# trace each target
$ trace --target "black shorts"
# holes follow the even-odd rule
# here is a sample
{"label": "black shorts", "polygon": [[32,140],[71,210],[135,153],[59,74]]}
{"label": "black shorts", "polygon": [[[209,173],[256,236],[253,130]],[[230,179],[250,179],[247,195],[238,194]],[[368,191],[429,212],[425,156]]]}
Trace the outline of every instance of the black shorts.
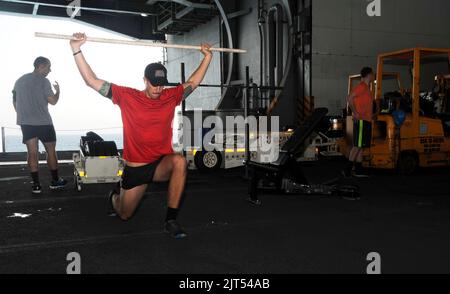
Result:
{"label": "black shorts", "polygon": [[372,132],[372,123],[367,121],[361,120],[356,120],[354,121],[353,130],[353,145],[354,147],[363,148],[367,148],[371,146]]}
{"label": "black shorts", "polygon": [[160,158],[160,159],[152,163],[139,167],[132,167],[126,166],[123,173],[122,177],[121,186],[124,190],[129,190],[142,185],[152,183],[155,171],[161,161],[162,161],[163,157]]}
{"label": "black shorts", "polygon": [[31,126],[33,125],[21,125],[21,127],[23,138],[23,144],[26,144],[27,141],[31,139],[38,138],[41,142],[45,143],[49,143],[56,142],[56,135],[55,130],[53,125]]}

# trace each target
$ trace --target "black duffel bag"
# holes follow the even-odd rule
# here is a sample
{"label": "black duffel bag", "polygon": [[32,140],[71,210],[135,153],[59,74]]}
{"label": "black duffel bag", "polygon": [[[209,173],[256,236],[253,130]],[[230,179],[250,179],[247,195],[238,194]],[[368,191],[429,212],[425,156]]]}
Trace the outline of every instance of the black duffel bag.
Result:
{"label": "black duffel bag", "polygon": [[116,144],[114,141],[105,141],[102,137],[97,134],[93,132],[87,132],[86,136],[82,136],[80,142],[80,147],[82,151],[85,156],[91,156],[95,157],[102,156],[117,156],[118,152]]}

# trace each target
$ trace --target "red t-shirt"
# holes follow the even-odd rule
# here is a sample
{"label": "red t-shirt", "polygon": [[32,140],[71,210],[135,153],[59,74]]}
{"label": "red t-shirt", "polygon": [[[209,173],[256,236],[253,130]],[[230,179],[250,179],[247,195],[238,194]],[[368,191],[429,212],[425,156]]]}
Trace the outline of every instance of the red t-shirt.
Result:
{"label": "red t-shirt", "polygon": [[126,161],[137,163],[151,163],[157,160],[164,155],[173,154],[172,141],[172,125],[174,116],[175,108],[181,103],[184,89],[182,85],[177,87],[163,90],[159,99],[151,99],[142,91],[126,87],[123,87],[112,84],[112,102],[120,107],[123,124],[124,152],[123,157]]}
{"label": "red t-shirt", "polygon": [[370,90],[370,88],[365,82],[361,82],[359,85],[354,88],[353,92],[355,96],[354,101],[354,105],[356,109],[356,111],[360,114],[362,119],[368,121],[372,121],[373,109],[373,99],[372,94]]}

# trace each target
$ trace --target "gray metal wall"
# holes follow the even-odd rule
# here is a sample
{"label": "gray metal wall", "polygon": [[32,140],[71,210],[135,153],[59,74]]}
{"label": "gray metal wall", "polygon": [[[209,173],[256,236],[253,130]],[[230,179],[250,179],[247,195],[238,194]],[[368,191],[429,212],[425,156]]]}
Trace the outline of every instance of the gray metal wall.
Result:
{"label": "gray metal wall", "polygon": [[334,113],[339,114],[341,108],[345,107],[345,100],[347,92],[347,81],[348,75],[358,73],[363,66],[367,65],[376,68],[376,58],[379,53],[387,52],[414,47],[443,47],[450,48],[450,1],[446,0],[381,0],[381,17],[369,17],[366,12],[366,8],[369,2],[365,0],[313,0],[313,93],[316,98],[316,105],[328,107]]}
{"label": "gray metal wall", "polygon": [[[239,56],[239,72],[243,75],[245,72],[245,67],[249,65],[250,71],[250,77],[255,83],[260,84],[260,35],[258,27],[258,1],[254,0],[242,0],[244,1],[239,1],[240,9],[252,8],[252,13],[244,17],[239,18],[239,33],[237,37],[237,42],[240,47],[248,50],[247,54]],[[294,79],[293,70],[295,67],[295,59],[293,59],[290,77],[287,82],[279,103],[273,115],[280,117],[280,125],[294,125],[296,118],[296,105],[297,101],[296,92],[296,83]],[[268,9],[276,4],[282,4],[282,1],[276,0],[265,0],[265,9]],[[288,41],[286,36],[284,39],[284,50],[287,50],[288,46]],[[287,34],[288,29],[288,25],[285,23],[284,30]],[[284,57],[284,66],[286,66],[287,53]],[[246,76],[241,76],[242,80]]]}
{"label": "gray metal wall", "polygon": [[[170,82],[181,82],[181,63],[185,63],[186,80],[196,70],[204,56],[199,52],[191,50],[168,49],[167,54],[167,60],[168,78]],[[203,42],[207,42],[214,46],[220,46],[219,21],[217,17],[210,22],[197,28],[190,32],[181,36],[168,36],[168,42],[178,44],[198,45]],[[198,88],[186,101],[186,109],[191,110],[195,108],[201,108],[205,110],[214,110],[220,99],[221,93],[220,88]],[[220,59],[217,53],[213,59],[204,81],[203,84],[220,84]]]}
{"label": "gray metal wall", "polygon": [[[245,79],[245,67],[250,66],[250,79],[260,85],[260,40],[258,26],[258,5],[256,0],[242,0],[236,2],[237,7],[232,9],[227,9],[227,13],[252,8],[251,13],[229,21],[231,25],[239,28],[233,33],[234,41],[234,46],[248,50],[247,54],[236,54],[234,63],[236,67],[233,80]],[[220,43],[220,31],[218,17],[204,25],[198,27],[189,33],[182,36],[168,36],[168,42],[183,44],[197,44],[204,41],[218,46]],[[191,73],[198,65],[201,59],[201,55],[194,51],[172,50],[168,50],[168,61],[167,65],[169,73],[169,81],[180,81],[180,63],[185,61],[186,67],[186,72]],[[215,108],[220,99],[221,95],[220,89],[202,88],[196,91],[187,101],[186,108],[191,109],[200,107],[206,110],[211,110]],[[295,89],[293,80],[290,80],[276,112],[273,115],[281,115],[281,124],[292,124],[295,118]],[[221,74],[220,59],[217,53],[206,77],[204,83],[208,83],[220,84]],[[276,3],[281,3],[282,1],[274,0],[265,1],[268,8]],[[221,0],[224,6],[233,6],[230,2]]]}
{"label": "gray metal wall", "polygon": [[[376,67],[376,57],[379,53],[418,46],[431,47],[450,47],[450,19],[448,15],[450,8],[450,0],[382,0],[382,16],[369,18],[366,13],[367,0],[313,0],[313,94],[316,98],[316,106],[324,106],[329,108],[332,114],[340,114],[345,102],[348,75],[356,73],[365,65]],[[238,74],[236,78],[243,79],[246,65],[250,66],[250,77],[259,84],[259,41],[257,0],[243,0],[237,2],[240,9],[253,8],[252,13],[231,22],[239,27],[235,34],[236,42],[235,46],[249,50],[247,54],[238,56],[237,64]],[[169,36],[169,42],[189,44],[197,44],[203,41],[218,45],[220,39],[218,18],[209,23],[198,27],[184,36]],[[186,72],[191,73],[201,61],[201,55],[195,51],[168,50],[169,79],[176,82],[180,80],[180,62],[186,62]],[[291,76],[279,106],[275,114],[281,116],[281,124],[291,124],[295,121],[296,97],[296,83]],[[220,98],[220,89],[200,89],[188,99],[187,108],[201,107],[205,109],[214,109]],[[220,83],[220,58],[215,57],[204,83]],[[266,0],[266,7],[282,1]]]}

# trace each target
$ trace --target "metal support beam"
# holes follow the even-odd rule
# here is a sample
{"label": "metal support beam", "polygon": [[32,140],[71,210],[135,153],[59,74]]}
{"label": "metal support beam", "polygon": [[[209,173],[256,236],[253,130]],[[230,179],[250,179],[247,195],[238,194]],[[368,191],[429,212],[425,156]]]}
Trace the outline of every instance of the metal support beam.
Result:
{"label": "metal support beam", "polygon": [[252,8],[248,8],[248,9],[241,10],[230,13],[227,15],[228,19],[232,19],[248,15],[249,14],[252,12]]}
{"label": "metal support beam", "polygon": [[149,5],[153,5],[157,2],[174,2],[184,6],[189,7],[200,9],[214,9],[215,7],[214,5],[199,3],[194,3],[190,1],[184,0],[159,0],[157,1],[153,0],[149,0],[145,3]]}
{"label": "metal support beam", "polygon": [[78,14],[79,16],[79,13],[81,9],[80,5],[79,7],[78,5],[73,11],[70,17],[72,19],[76,17]]}
{"label": "metal support beam", "polygon": [[[186,7],[175,15],[175,19],[180,19],[194,10],[194,7]],[[158,25],[158,31],[161,31],[165,29],[169,26],[173,24],[175,20],[172,18],[169,19]]]}
{"label": "metal support beam", "polygon": [[[250,79],[249,66],[246,66],[245,71],[245,89],[243,92],[244,103],[244,107],[245,127],[245,148],[246,152],[245,159],[246,157],[246,162],[250,162],[251,161],[250,140],[250,132],[248,119],[250,110],[249,107],[249,93]],[[248,178],[249,174],[248,166],[246,163],[245,168],[245,177]]]}
{"label": "metal support beam", "polygon": [[191,12],[194,11],[195,8],[193,7],[187,7],[185,8],[176,14],[176,18],[178,19],[182,18]]}
{"label": "metal support beam", "polygon": [[[157,14],[144,11],[139,12],[137,11],[130,11],[122,10],[108,9],[91,7],[81,6],[78,8],[81,10],[91,11],[102,12],[116,13],[123,14],[139,15],[143,17],[148,16],[157,16]],[[54,4],[38,2],[19,0],[0,0],[0,1],[5,2],[15,3],[22,4],[26,4],[35,6],[36,5],[49,7],[64,8],[73,8],[72,6],[68,5]]]}
{"label": "metal support beam", "polygon": [[37,3],[36,3],[33,8],[33,14],[32,12],[33,16],[36,16],[39,8],[39,4]]}

